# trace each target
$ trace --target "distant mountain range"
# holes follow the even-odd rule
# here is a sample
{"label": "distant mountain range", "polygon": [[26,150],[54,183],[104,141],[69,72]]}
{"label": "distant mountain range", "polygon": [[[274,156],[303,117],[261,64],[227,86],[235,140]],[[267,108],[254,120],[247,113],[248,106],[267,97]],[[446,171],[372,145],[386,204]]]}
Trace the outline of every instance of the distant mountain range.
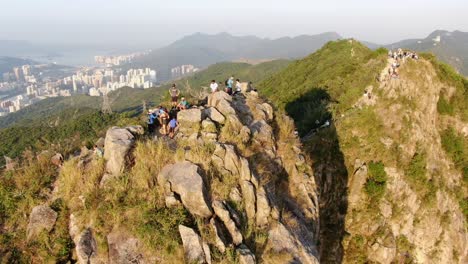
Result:
{"label": "distant mountain range", "polygon": [[185,64],[191,64],[203,68],[218,62],[238,60],[247,58],[255,60],[270,59],[276,59],[280,58],[284,59],[301,58],[317,50],[329,41],[336,40],[342,38],[338,33],[331,32],[315,35],[305,35],[294,37],[285,37],[277,39],[269,39],[252,36],[233,36],[227,33],[223,33],[212,35],[198,33],[184,37],[165,47],[153,51],[149,54],[139,58],[132,63],[132,67],[151,67],[158,70],[158,77],[163,80],[170,79],[170,68]]}
{"label": "distant mountain range", "polygon": [[468,32],[456,31],[451,32],[443,30],[436,30],[423,39],[409,39],[386,45],[380,45],[367,42],[362,42],[372,49],[383,46],[386,48],[391,49],[403,48],[423,52],[429,52],[433,53],[441,60],[457,69],[463,75],[468,76]]}

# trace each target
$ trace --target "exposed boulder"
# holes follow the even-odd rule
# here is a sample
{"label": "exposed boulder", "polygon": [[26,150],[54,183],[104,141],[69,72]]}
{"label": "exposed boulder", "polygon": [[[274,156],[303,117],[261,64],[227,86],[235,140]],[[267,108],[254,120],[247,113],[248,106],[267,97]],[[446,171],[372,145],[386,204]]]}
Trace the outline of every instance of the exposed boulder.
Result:
{"label": "exposed boulder", "polygon": [[266,227],[268,224],[268,219],[271,212],[270,204],[268,199],[267,194],[263,186],[258,186],[256,196],[256,223],[257,227]]}
{"label": "exposed boulder", "polygon": [[128,131],[134,135],[134,136],[143,135],[145,132],[144,128],[140,125],[132,125],[134,126],[129,126],[125,127]]}
{"label": "exposed boulder", "polygon": [[94,237],[93,232],[91,228],[86,228],[85,230],[81,231],[77,223],[77,220],[74,214],[70,214],[69,231],[70,236],[75,244],[75,248],[77,259],[78,264],[98,263],[99,262],[98,258],[97,245],[96,241]]}
{"label": "exposed boulder", "polygon": [[101,137],[95,142],[95,145],[100,148],[104,148],[105,144],[105,138]]}
{"label": "exposed boulder", "polygon": [[200,109],[196,108],[190,108],[192,109],[182,110],[184,111],[179,111],[177,115],[177,119],[179,123],[179,129],[182,133],[186,134],[190,134],[199,131],[200,123],[202,120],[202,112]]}
{"label": "exposed boulder", "polygon": [[161,186],[164,186],[169,181],[171,191],[177,193],[180,197],[184,206],[185,206],[190,213],[203,217],[211,217],[212,212],[207,202],[207,195],[205,186],[202,178],[199,173],[199,167],[188,161],[184,161],[169,165],[168,165],[163,168],[158,176],[158,181]]}
{"label": "exposed boulder", "polygon": [[85,264],[90,262],[97,253],[97,248],[96,241],[93,236],[92,229],[88,228],[81,233],[77,242],[78,243],[75,242],[76,246],[76,250],[79,262]]}
{"label": "exposed boulder", "polygon": [[139,240],[130,235],[124,230],[113,230],[107,237],[108,248],[109,258],[109,263],[112,264],[135,263],[146,263],[145,258],[141,250],[141,244]]}
{"label": "exposed boulder", "polygon": [[204,110],[205,115],[209,118],[215,122],[220,124],[224,124],[226,120],[226,118],[214,107],[209,107]]}
{"label": "exposed boulder", "polygon": [[121,128],[117,127],[112,127],[107,131],[105,141],[105,150],[104,157],[107,162],[106,167],[107,172],[113,177],[117,177],[124,171],[128,164],[128,155],[133,147],[135,140],[134,136],[126,129]]}
{"label": "exposed boulder", "polygon": [[38,205],[32,209],[30,216],[29,221],[27,228],[27,241],[37,236],[40,232],[44,230],[50,232],[55,224],[57,217],[57,213],[48,206],[46,205]]}
{"label": "exposed boulder", "polygon": [[181,237],[184,249],[185,255],[185,259],[186,263],[206,263],[211,264],[211,256],[209,251],[209,247],[204,243],[199,235],[192,229],[183,225],[179,225],[178,229]]}
{"label": "exposed boulder", "polygon": [[246,214],[247,214],[248,221],[252,223],[255,221],[256,213],[256,201],[255,188],[253,184],[249,181],[245,180],[241,180],[240,183],[241,188],[242,192],[242,196],[244,201]]}
{"label": "exposed boulder", "polygon": [[235,115],[236,113],[234,109],[231,105],[232,100],[231,96],[226,93],[222,91],[214,93],[213,93],[208,96],[208,105],[212,107],[215,107],[222,115],[226,116],[231,115]]}
{"label": "exposed boulder", "polygon": [[355,171],[350,180],[349,193],[349,197],[348,199],[350,206],[355,206],[357,202],[358,203],[361,198],[361,190],[365,183],[367,179],[368,170],[366,164],[357,159],[355,162],[354,167],[354,171]]}
{"label": "exposed boulder", "polygon": [[254,254],[244,245],[240,245],[236,250],[237,253],[239,258],[239,263],[242,264],[254,264],[256,263],[256,259]]}
{"label": "exposed boulder", "polygon": [[213,208],[215,212],[215,213],[224,224],[230,235],[233,243],[237,245],[241,244],[243,241],[243,237],[235,222],[231,217],[231,215],[228,209],[226,208],[224,203],[220,201],[214,201],[213,204]]}
{"label": "exposed boulder", "polygon": [[215,218],[211,218],[210,220],[210,224],[211,228],[212,229],[215,236],[215,245],[218,250],[222,253],[223,253],[226,251],[226,247],[227,241],[222,231],[222,229],[221,225]]}
{"label": "exposed boulder", "polygon": [[255,121],[251,124],[250,128],[252,132],[254,140],[255,140],[259,143],[271,149],[274,145],[273,132],[273,130],[271,126],[267,124],[265,120],[258,120],[260,121]]}
{"label": "exposed boulder", "polygon": [[282,223],[278,222],[274,227],[269,230],[268,235],[268,242],[267,247],[277,253],[283,252],[287,252],[291,254],[295,258],[299,260],[299,263],[318,264],[318,253],[315,247],[315,243],[311,241],[307,241],[307,237],[311,234],[296,234],[288,230]]}
{"label": "exposed boulder", "polygon": [[217,131],[217,129],[215,123],[209,119],[206,119],[202,121],[202,131],[205,132],[216,133]]}

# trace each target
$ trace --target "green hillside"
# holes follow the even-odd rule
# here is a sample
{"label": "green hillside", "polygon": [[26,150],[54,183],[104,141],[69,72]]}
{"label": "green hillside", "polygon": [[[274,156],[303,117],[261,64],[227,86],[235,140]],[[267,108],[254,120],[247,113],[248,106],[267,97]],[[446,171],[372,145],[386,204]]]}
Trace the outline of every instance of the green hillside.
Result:
{"label": "green hillside", "polygon": [[[388,64],[385,48],[372,51],[356,41],[345,40],[329,43],[315,53],[301,60],[291,63],[288,67],[260,83],[258,90],[281,110],[287,112],[294,120],[312,162],[316,181],[320,183],[320,247],[322,263],[381,263],[392,259],[405,263],[424,263],[430,259],[439,262],[450,261],[460,263],[464,243],[459,244],[447,234],[465,228],[468,215],[467,178],[468,164],[465,157],[468,152],[468,143],[464,130],[468,108],[468,82],[450,67],[440,62],[433,55],[422,54],[419,60],[408,60],[401,64],[399,78],[382,77]],[[441,194],[450,206],[439,208],[436,203],[441,201]],[[420,233],[427,245],[421,245],[414,233]],[[363,97],[365,90],[372,91],[372,98]],[[438,232],[441,237],[434,238],[429,232]],[[424,230],[431,223],[438,223],[430,230]],[[442,250],[447,250],[448,254],[441,254]],[[404,224],[405,231],[398,229]],[[328,119],[331,125],[325,126]]]}
{"label": "green hillside", "polygon": [[386,62],[385,50],[372,51],[356,41],[344,40],[326,44],[322,49],[303,59],[293,62],[284,70],[260,83],[259,87],[262,93],[275,103],[281,109],[286,110],[288,114],[295,118],[298,131],[303,134],[316,127],[315,121],[319,120],[321,125],[332,114],[337,116],[346,111],[364,91],[367,86],[373,84]]}

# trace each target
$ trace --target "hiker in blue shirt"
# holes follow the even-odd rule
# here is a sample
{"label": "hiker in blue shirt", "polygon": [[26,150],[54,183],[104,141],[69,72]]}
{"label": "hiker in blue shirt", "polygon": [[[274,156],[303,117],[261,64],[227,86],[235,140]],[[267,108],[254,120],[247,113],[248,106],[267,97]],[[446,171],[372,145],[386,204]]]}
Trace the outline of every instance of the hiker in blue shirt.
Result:
{"label": "hiker in blue shirt", "polygon": [[152,110],[150,110],[149,109],[147,118],[148,132],[149,134],[153,134],[154,132],[154,123],[155,117]]}
{"label": "hiker in blue shirt", "polygon": [[176,129],[178,125],[178,123],[176,119],[177,118],[172,118],[169,123],[169,137],[172,138],[174,137]]}

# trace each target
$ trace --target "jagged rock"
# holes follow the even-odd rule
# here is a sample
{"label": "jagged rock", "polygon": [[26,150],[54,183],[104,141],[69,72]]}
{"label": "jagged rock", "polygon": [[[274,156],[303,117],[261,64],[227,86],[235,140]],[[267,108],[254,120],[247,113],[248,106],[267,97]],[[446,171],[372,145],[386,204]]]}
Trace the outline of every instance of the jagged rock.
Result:
{"label": "jagged rock", "polygon": [[258,120],[260,121],[255,121],[251,124],[250,128],[252,132],[253,136],[253,138],[261,144],[270,147],[274,146],[273,131],[270,125],[267,124],[265,120]]}
{"label": "jagged rock", "polygon": [[57,217],[57,213],[48,206],[46,205],[38,205],[32,209],[30,216],[29,221],[27,228],[27,240],[31,239],[38,235],[41,231],[46,230],[44,231],[50,232],[55,224]]}
{"label": "jagged rock", "polygon": [[146,263],[143,253],[140,251],[141,247],[140,241],[127,233],[126,231],[122,230],[114,230],[109,234],[107,236],[109,262],[110,264],[137,263]]}
{"label": "jagged rock", "polygon": [[241,138],[242,143],[247,143],[250,139],[251,134],[251,130],[246,126],[243,126],[240,131],[239,134],[240,140]]}
{"label": "jagged rock", "polygon": [[181,204],[179,200],[177,199],[173,193],[171,193],[165,196],[165,203],[166,207],[170,208],[172,207],[176,207],[180,205]]}
{"label": "jagged rock", "polygon": [[243,180],[241,180],[240,184],[242,192],[242,196],[244,200],[245,208],[246,214],[247,212],[248,221],[251,222],[255,221],[256,211],[256,201],[255,188],[253,184],[249,181]]}
{"label": "jagged rock", "polygon": [[237,245],[241,244],[243,240],[243,237],[236,224],[231,217],[231,215],[228,209],[226,209],[225,205],[223,202],[219,201],[214,201],[212,205],[215,212],[215,213],[224,224],[230,235],[234,244]]}
{"label": "jagged rock", "polygon": [[205,141],[210,141],[212,142],[217,141],[218,137],[218,134],[214,133],[205,132],[201,132],[201,136],[202,136],[201,138]]}
{"label": "jagged rock", "polygon": [[52,164],[58,167],[61,167],[63,163],[64,159],[63,155],[59,153],[56,153],[55,155],[51,157],[51,160],[50,160]]}
{"label": "jagged rock", "polygon": [[113,177],[117,177],[123,172],[127,165],[127,157],[134,145],[134,136],[126,129],[116,127],[112,127],[106,132],[104,159],[107,161],[106,166],[106,171]]}
{"label": "jagged rock", "polygon": [[187,110],[179,111],[177,115],[177,119],[179,123],[179,131],[183,133],[184,134],[191,134],[199,131],[200,123],[202,120],[202,111],[196,108],[192,108]]}
{"label": "jagged rock", "polygon": [[236,113],[234,109],[231,105],[232,98],[226,93],[222,91],[214,93],[213,93],[208,96],[208,105],[216,108],[220,113],[226,117],[226,116],[231,115],[235,115]]}
{"label": "jagged rock", "polygon": [[81,232],[80,230],[75,215],[71,213],[69,224],[69,233],[75,245],[75,248],[77,259],[78,264],[98,263],[97,244],[95,239],[91,228],[87,228]]}
{"label": "jagged rock", "polygon": [[139,135],[143,135],[145,132],[144,128],[140,125],[135,125],[131,126],[128,126],[124,128],[126,129],[135,136]]}
{"label": "jagged rock", "polygon": [[220,124],[224,124],[226,120],[226,119],[217,109],[213,107],[208,107],[210,108],[205,109],[204,114],[205,112],[205,115],[215,122]]}
{"label": "jagged rock", "polygon": [[224,253],[226,250],[226,245],[227,243],[223,233],[222,232],[221,226],[215,218],[211,218],[213,219],[210,219],[210,225],[212,229],[215,236],[215,245],[218,250],[222,253]]}
{"label": "jagged rock", "polygon": [[96,241],[93,235],[91,228],[87,228],[77,237],[79,238],[75,241],[77,257],[78,257],[78,262],[81,264],[93,263],[92,260],[96,258],[95,257],[97,254],[97,246]]}
{"label": "jagged rock", "polygon": [[242,82],[241,85],[241,92],[243,93],[250,92],[252,88],[251,89],[251,85],[247,82]]}
{"label": "jagged rock", "polygon": [[183,225],[179,225],[179,232],[182,240],[185,253],[185,259],[186,263],[206,263],[211,264],[211,257],[209,252],[209,248],[203,243],[199,235],[192,229]]}
{"label": "jagged rock", "polygon": [[217,129],[215,123],[209,119],[206,119],[202,121],[202,130],[203,132],[216,133],[217,131]]}
{"label": "jagged rock", "polygon": [[257,104],[256,107],[257,113],[259,113],[262,117],[263,120],[269,121],[273,120],[274,116],[273,115],[273,108],[268,103],[264,103],[262,104]]}
{"label": "jagged rock", "polygon": [[268,235],[268,242],[267,246],[277,253],[283,252],[287,252],[299,260],[299,263],[303,263],[318,264],[318,254],[315,247],[315,244],[310,241],[307,241],[306,237],[312,234],[295,234],[288,230],[282,223],[278,222],[274,227],[269,230]]}
{"label": "jagged rock", "polygon": [[376,262],[377,263],[388,264],[393,263],[393,260],[396,255],[396,248],[395,246],[391,247],[387,247],[378,243],[374,243],[371,247],[368,256],[369,259]]}
{"label": "jagged rock", "polygon": [[350,206],[354,206],[360,201],[361,195],[361,190],[365,183],[367,179],[367,175],[368,171],[366,164],[357,159],[356,161],[355,159],[354,169],[355,173],[352,176],[350,180],[349,195],[348,201],[349,201]]}
{"label": "jagged rock", "polygon": [[234,188],[232,188],[229,194],[229,198],[233,201],[237,203],[243,202],[242,201],[242,197],[240,192],[238,188],[236,187]]}
{"label": "jagged rock", "polygon": [[239,264],[254,264],[256,263],[256,259],[254,254],[244,245],[240,245],[236,250],[237,253],[239,257]]}
{"label": "jagged rock", "polygon": [[257,189],[256,201],[257,199],[256,208],[257,212],[256,213],[256,225],[259,227],[264,227],[268,225],[268,219],[271,212],[270,204],[268,199],[267,194],[263,186],[259,186]]}
{"label": "jagged rock", "polygon": [[171,191],[177,193],[180,197],[184,206],[185,206],[190,213],[203,217],[210,217],[212,214],[211,210],[207,202],[207,195],[205,186],[202,178],[199,173],[199,167],[188,161],[182,161],[184,162],[179,162],[172,165],[168,165],[163,168],[158,176],[158,181],[161,186],[164,186],[168,181],[171,187]]}

